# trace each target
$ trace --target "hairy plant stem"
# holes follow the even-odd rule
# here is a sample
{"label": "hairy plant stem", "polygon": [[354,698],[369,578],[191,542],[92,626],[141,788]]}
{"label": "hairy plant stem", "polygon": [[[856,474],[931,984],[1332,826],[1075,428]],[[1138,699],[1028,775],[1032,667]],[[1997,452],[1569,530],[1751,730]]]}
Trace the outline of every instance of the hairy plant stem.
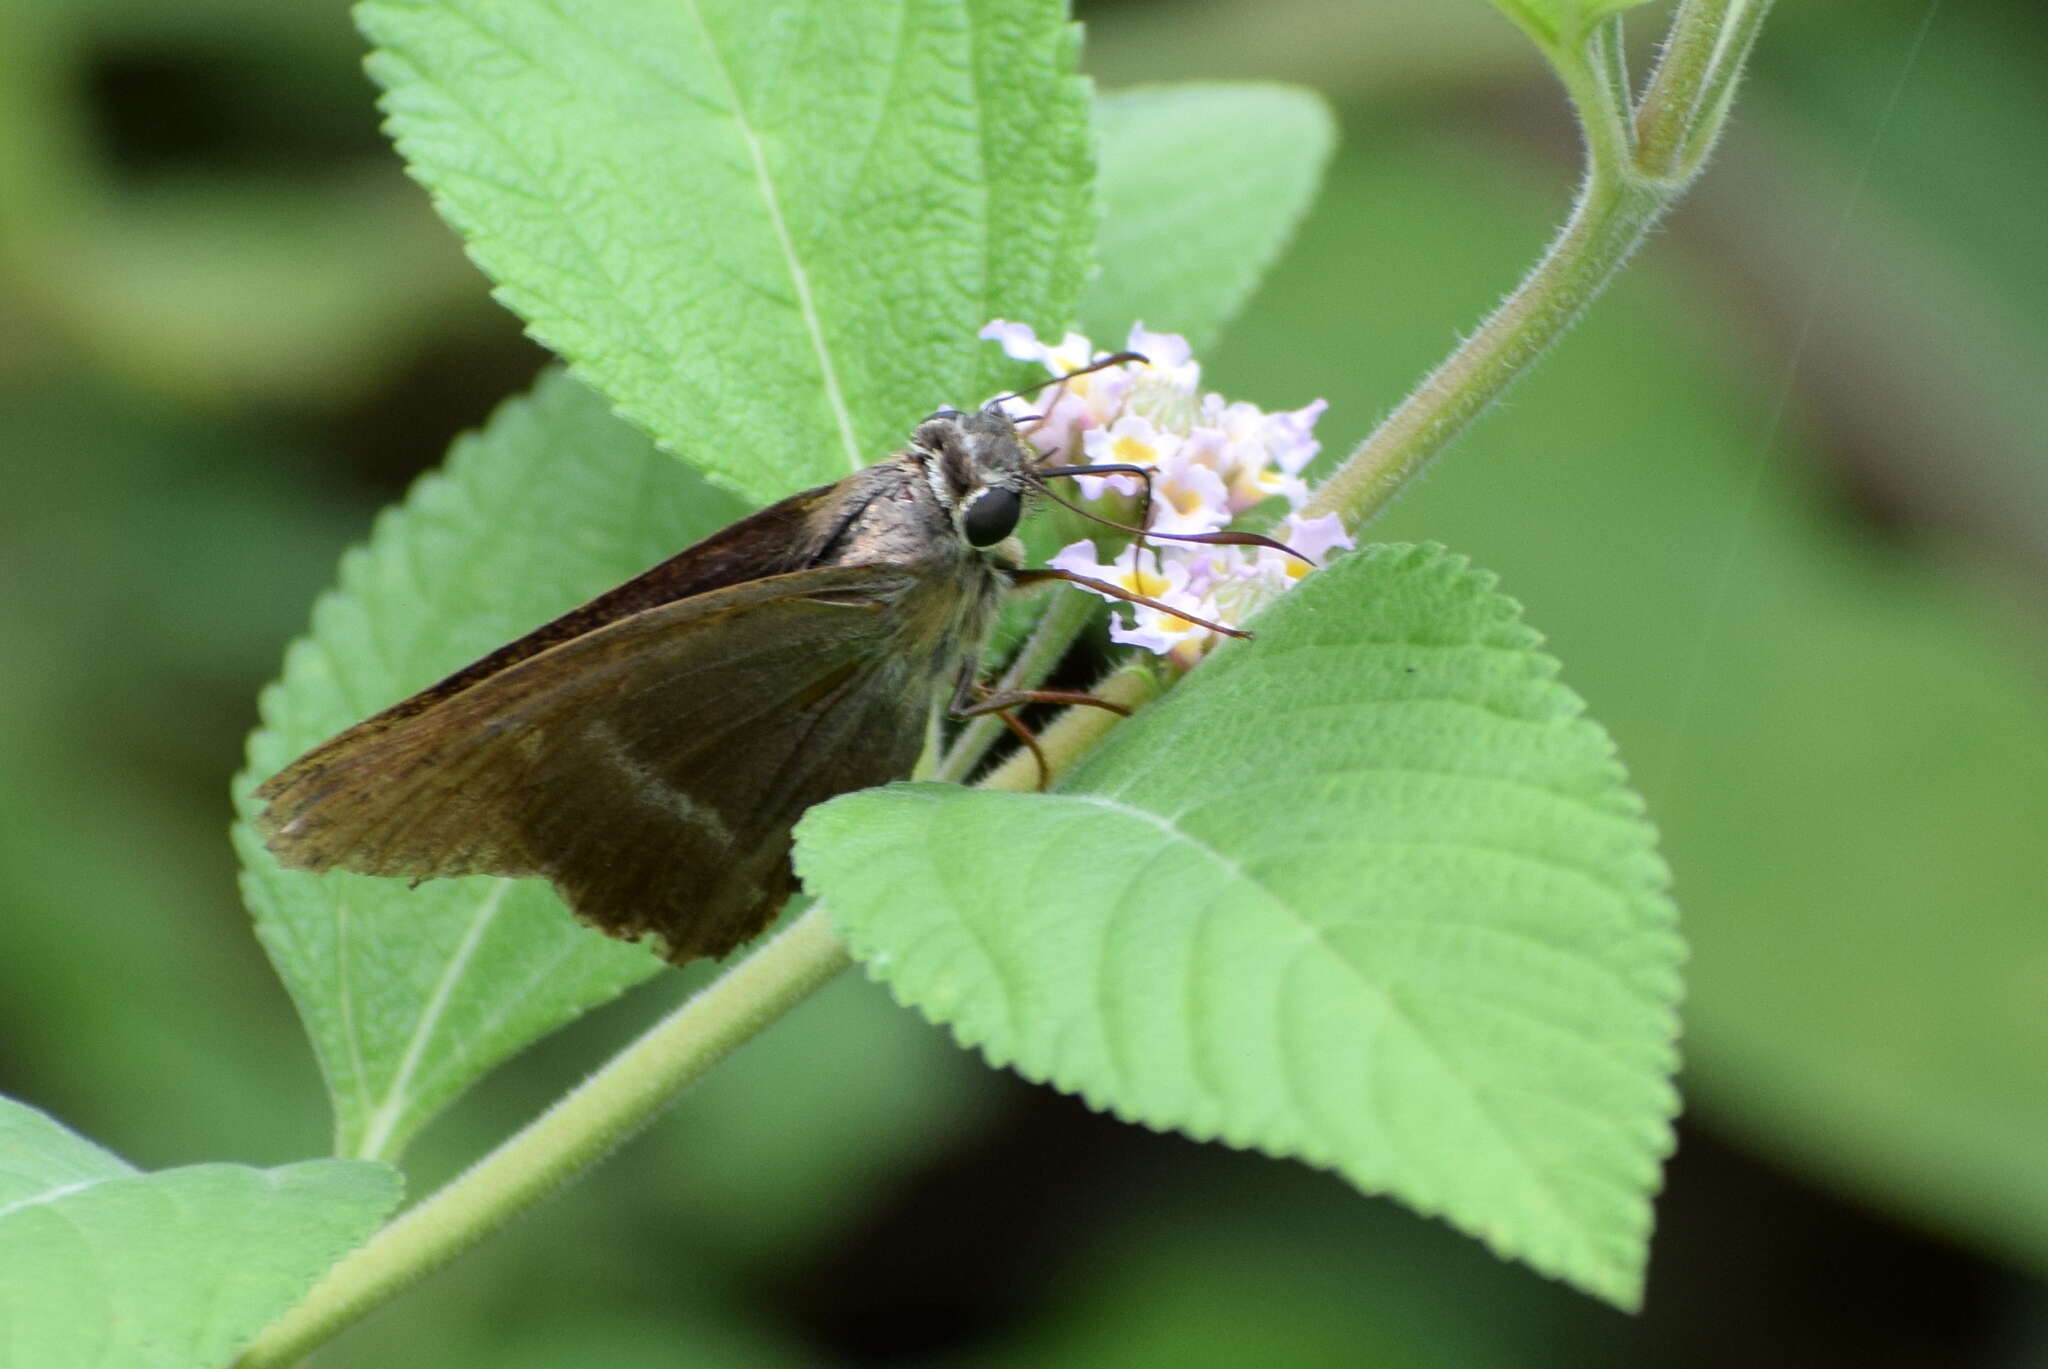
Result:
{"label": "hairy plant stem", "polygon": [[[1421,468],[1481,414],[1566,331],[1696,175],[1724,124],[1736,82],[1771,0],[1683,0],[1656,68],[1632,108],[1617,17],[1595,26],[1575,50],[1549,52],[1586,135],[1586,168],[1575,205],[1563,230],[1525,281],[1358,449],[1313,498],[1306,513],[1338,512],[1353,529],[1371,520]],[[272,1369],[289,1364],[567,1182],[646,1125],[690,1083],[845,968],[850,957],[818,905],[632,1043],[552,1108],[336,1265],[303,1302],[260,1335],[239,1360],[240,1369]],[[1078,632],[1091,605],[1078,592],[1056,600],[1012,668],[1017,681],[1041,679]],[[1118,719],[1101,709],[1076,708],[1057,719],[1038,738],[1056,774],[1088,751]],[[1136,666],[1114,673],[1096,692],[1128,706],[1144,702],[1161,688],[1156,671]],[[938,775],[957,778],[979,760],[996,723],[967,730],[940,764]],[[1039,781],[1034,759],[1022,752],[981,782],[987,789],[1028,790]]]}
{"label": "hairy plant stem", "polygon": [[294,1362],[425,1274],[441,1266],[541,1198],[564,1185],[648,1123],[690,1083],[851,963],[822,906],[816,906],[642,1035],[586,1081],[434,1194],[404,1213],[335,1265],[302,1302],[258,1336],[238,1360],[239,1369],[269,1369]]}
{"label": "hairy plant stem", "polygon": [[1548,53],[1577,113],[1585,144],[1585,168],[1576,200],[1564,228],[1526,279],[1356,450],[1312,496],[1305,515],[1338,513],[1353,531],[1375,518],[1420,470],[1483,413],[1561,337],[1623,265],[1698,172],[1725,122],[1735,84],[1771,0],[1685,0],[1642,99],[1631,107],[1617,16],[1594,27],[1579,46]]}
{"label": "hairy plant stem", "polygon": [[[258,1336],[238,1361],[238,1369],[275,1369],[292,1363],[571,1180],[644,1127],[685,1088],[852,963],[822,904],[815,906],[628,1045],[590,1078],[437,1192],[402,1214],[332,1268],[302,1302]],[[1058,772],[1094,743],[1103,727],[1077,724],[1047,728],[1039,743]],[[1038,779],[1027,754],[1025,765],[1005,767],[981,782],[983,788],[1029,790]],[[1118,701],[1134,706],[1146,696],[1143,682],[1125,682],[1126,671],[1109,682]],[[1114,723],[1117,718],[1100,710],[1080,709]]]}

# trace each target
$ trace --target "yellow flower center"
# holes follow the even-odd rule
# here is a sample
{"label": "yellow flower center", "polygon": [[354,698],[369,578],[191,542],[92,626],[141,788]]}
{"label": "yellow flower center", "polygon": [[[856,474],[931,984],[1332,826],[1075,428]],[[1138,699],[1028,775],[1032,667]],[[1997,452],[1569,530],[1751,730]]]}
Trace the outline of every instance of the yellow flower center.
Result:
{"label": "yellow flower center", "polygon": [[1113,440],[1111,449],[1117,463],[1147,465],[1156,463],[1156,449],[1141,439],[1128,435],[1122,435]]}
{"label": "yellow flower center", "polygon": [[1170,582],[1162,575],[1141,569],[1126,571],[1122,577],[1123,587],[1133,593],[1156,599],[1170,588]]}

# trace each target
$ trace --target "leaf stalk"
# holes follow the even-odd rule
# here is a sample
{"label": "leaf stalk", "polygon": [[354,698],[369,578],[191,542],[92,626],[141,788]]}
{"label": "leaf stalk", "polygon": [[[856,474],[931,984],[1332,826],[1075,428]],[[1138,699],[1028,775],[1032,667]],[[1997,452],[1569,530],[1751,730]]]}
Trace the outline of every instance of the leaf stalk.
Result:
{"label": "leaf stalk", "polygon": [[1611,280],[1699,172],[1726,122],[1734,88],[1772,0],[1684,0],[1641,99],[1631,101],[1618,15],[1593,26],[1579,42],[1544,47],[1579,119],[1586,161],[1576,200],[1562,230],[1523,282],[1364,441],[1312,497],[1304,515],[1338,513],[1353,531],[1371,522],[1430,461],[1466,430],[1555,344]]}

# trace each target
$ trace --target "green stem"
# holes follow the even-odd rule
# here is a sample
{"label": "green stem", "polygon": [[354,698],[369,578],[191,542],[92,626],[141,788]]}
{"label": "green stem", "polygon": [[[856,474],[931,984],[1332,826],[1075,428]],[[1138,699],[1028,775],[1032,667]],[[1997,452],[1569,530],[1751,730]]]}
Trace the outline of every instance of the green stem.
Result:
{"label": "green stem", "polygon": [[1637,112],[1638,165],[1643,173],[1683,181],[1698,173],[1723,126],[1738,81],[1772,0],[1684,0],[1673,20],[1670,35],[1645,90]]}
{"label": "green stem", "polygon": [[436,1193],[402,1215],[333,1267],[304,1300],[260,1335],[241,1356],[238,1369],[267,1369],[288,1365],[573,1178],[647,1124],[690,1083],[851,963],[823,907],[818,905],[650,1029],[584,1083]]}
{"label": "green stem", "polygon": [[1674,176],[1680,164],[1679,151],[1694,120],[1721,35],[1722,17],[1718,12],[1726,6],[1714,0],[1683,0],[1673,18],[1658,60],[1644,88],[1636,116],[1636,137],[1642,169]]}
{"label": "green stem", "polygon": [[1537,267],[1491,317],[1403,402],[1315,494],[1303,512],[1307,517],[1339,512],[1352,530],[1370,522],[1421,469],[1489,407],[1557,341],[1639,245],[1668,202],[1664,196],[1596,169],[1588,175],[1568,222]]}
{"label": "green stem", "polygon": [[1618,14],[1595,26],[1588,36],[1580,62],[1559,63],[1559,72],[1577,113],[1588,150],[1588,167],[1623,166],[1634,156],[1635,136],[1631,118],[1630,89],[1621,18]]}
{"label": "green stem", "polygon": [[1566,224],[1538,264],[1504,303],[1403,402],[1312,497],[1304,514],[1339,513],[1353,530],[1371,521],[1422,468],[1481,415],[1563,335],[1633,253],[1695,175],[1725,121],[1734,84],[1771,0],[1685,0],[1643,101],[1630,111],[1615,20],[1595,26],[1580,49],[1549,54],[1577,113],[1585,140],[1586,166],[1578,195]]}
{"label": "green stem", "polygon": [[1687,131],[1679,173],[1688,178],[1697,174],[1706,161],[1725,126],[1740,79],[1773,0],[1738,0],[1734,13],[1728,19],[1691,126]]}

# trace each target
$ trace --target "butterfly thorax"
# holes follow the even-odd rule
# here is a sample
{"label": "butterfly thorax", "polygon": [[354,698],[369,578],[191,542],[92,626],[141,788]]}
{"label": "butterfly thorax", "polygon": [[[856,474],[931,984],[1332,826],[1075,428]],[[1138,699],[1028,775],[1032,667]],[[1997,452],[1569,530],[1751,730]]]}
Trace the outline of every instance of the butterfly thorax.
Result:
{"label": "butterfly thorax", "polygon": [[958,656],[979,646],[1022,552],[1010,534],[1021,514],[1032,454],[1007,415],[991,409],[965,413],[945,409],[920,424],[909,448],[844,480],[810,515],[808,565],[893,565],[916,573],[896,613],[901,639],[923,670],[947,671]]}

